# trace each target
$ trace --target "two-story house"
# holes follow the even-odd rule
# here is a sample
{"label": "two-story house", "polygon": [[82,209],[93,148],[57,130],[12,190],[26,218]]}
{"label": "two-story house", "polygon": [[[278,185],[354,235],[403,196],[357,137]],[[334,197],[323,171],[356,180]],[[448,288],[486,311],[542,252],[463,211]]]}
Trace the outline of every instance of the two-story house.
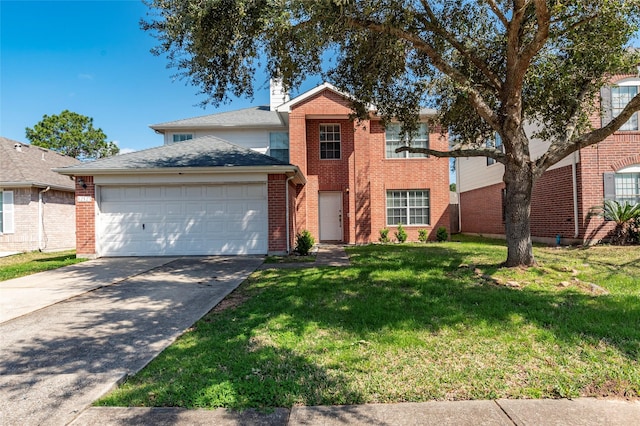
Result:
{"label": "two-story house", "polygon": [[[404,224],[411,240],[417,240],[419,229],[425,229],[435,237],[434,230],[441,226],[449,227],[448,160],[422,155],[395,152],[396,148],[408,142],[400,136],[399,123],[383,127],[374,110],[367,121],[350,120],[349,96],[326,83],[292,99],[276,84],[272,84],[270,105],[157,124],[150,127],[165,137],[163,146],[57,170],[64,174],[75,176],[77,185],[77,252],[82,256],[174,255],[191,254],[251,254],[284,253],[292,250],[297,232],[307,228],[317,240],[357,244],[377,241],[380,229],[389,228],[391,237],[399,224]],[[423,110],[420,129],[411,144],[443,150],[449,149],[447,138],[433,121],[435,110]]]}
{"label": "two-story house", "polygon": [[[592,208],[602,204],[604,199],[612,199],[634,203],[640,203],[640,130],[638,126],[638,112],[622,128],[598,144],[579,150],[547,170],[534,187],[531,210],[531,234],[534,241],[554,244],[559,235],[563,244],[570,243],[591,244],[604,239],[613,228],[613,224],[594,214]],[[505,237],[503,207],[504,200],[503,165],[489,158],[477,157],[460,159],[456,162],[457,176],[457,189],[459,193],[461,232],[499,237]],[[594,114],[590,119],[594,129],[601,126],[619,113],[640,88],[640,77],[628,75],[612,76],[611,86],[601,89],[601,114]],[[545,152],[550,144],[540,140],[532,140],[530,145],[532,158],[537,158]]]}

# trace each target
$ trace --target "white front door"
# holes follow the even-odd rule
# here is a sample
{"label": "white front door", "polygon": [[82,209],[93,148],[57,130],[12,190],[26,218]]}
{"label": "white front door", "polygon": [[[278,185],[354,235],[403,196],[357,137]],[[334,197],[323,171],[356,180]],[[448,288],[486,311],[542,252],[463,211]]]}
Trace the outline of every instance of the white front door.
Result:
{"label": "white front door", "polygon": [[343,241],[343,221],[342,192],[319,192],[319,233],[321,241]]}

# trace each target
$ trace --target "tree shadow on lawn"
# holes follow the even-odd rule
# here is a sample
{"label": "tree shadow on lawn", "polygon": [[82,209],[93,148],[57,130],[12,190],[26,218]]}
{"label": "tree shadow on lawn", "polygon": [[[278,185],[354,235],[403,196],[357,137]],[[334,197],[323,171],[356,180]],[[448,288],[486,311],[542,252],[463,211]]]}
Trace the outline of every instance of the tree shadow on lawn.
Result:
{"label": "tree shadow on lawn", "polygon": [[[328,328],[335,327],[359,335],[364,339],[386,328],[426,329],[434,333],[443,328],[461,325],[471,327],[480,323],[499,327],[512,322],[514,317],[521,317],[527,322],[552,333],[558,339],[571,345],[586,340],[593,344],[602,341],[614,346],[629,359],[636,361],[640,356],[640,301],[636,295],[619,295],[595,296],[572,290],[513,289],[484,283],[469,269],[461,270],[457,267],[465,260],[458,252],[441,248],[435,248],[446,256],[429,256],[425,249],[417,247],[404,253],[403,258],[385,258],[384,253],[373,257],[373,264],[367,265],[358,262],[347,272],[325,268],[300,271],[299,276],[285,275],[280,280],[292,285],[273,286],[268,293],[270,298],[281,301],[278,308],[290,317],[287,327],[298,335],[304,333],[308,323],[312,322]],[[496,265],[477,265],[490,276],[499,269]],[[258,315],[261,305],[251,305],[252,312]]]}

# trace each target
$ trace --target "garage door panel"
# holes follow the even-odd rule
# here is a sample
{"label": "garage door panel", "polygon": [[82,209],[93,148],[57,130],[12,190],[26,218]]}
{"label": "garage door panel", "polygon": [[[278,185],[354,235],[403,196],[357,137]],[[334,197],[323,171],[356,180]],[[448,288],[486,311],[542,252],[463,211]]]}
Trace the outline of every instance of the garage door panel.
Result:
{"label": "garage door panel", "polygon": [[244,184],[240,185],[203,185],[128,187],[101,187],[99,223],[99,250],[101,255],[127,256],[132,255],[204,255],[227,254],[266,254],[268,245],[267,191],[266,184]]}

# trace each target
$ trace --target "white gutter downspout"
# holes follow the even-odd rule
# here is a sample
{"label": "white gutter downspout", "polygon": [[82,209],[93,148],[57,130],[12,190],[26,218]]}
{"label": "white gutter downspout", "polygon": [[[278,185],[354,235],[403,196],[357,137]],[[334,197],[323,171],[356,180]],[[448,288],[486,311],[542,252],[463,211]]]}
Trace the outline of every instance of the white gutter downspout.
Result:
{"label": "white gutter downspout", "polygon": [[38,248],[40,251],[44,248],[43,245],[43,225],[44,227],[43,220],[43,194],[52,188],[48,186],[39,192],[38,203]]}
{"label": "white gutter downspout", "polygon": [[579,234],[579,221],[578,200],[577,177],[577,169],[576,152],[574,152],[572,156],[572,181],[573,197],[574,219],[574,238],[578,238]]}
{"label": "white gutter downspout", "polygon": [[290,254],[291,250],[290,243],[290,223],[289,225],[290,220],[289,193],[289,182],[294,179],[295,175],[287,178],[285,185],[285,201],[286,223],[286,237],[287,245],[286,243],[287,250],[287,254]]}

